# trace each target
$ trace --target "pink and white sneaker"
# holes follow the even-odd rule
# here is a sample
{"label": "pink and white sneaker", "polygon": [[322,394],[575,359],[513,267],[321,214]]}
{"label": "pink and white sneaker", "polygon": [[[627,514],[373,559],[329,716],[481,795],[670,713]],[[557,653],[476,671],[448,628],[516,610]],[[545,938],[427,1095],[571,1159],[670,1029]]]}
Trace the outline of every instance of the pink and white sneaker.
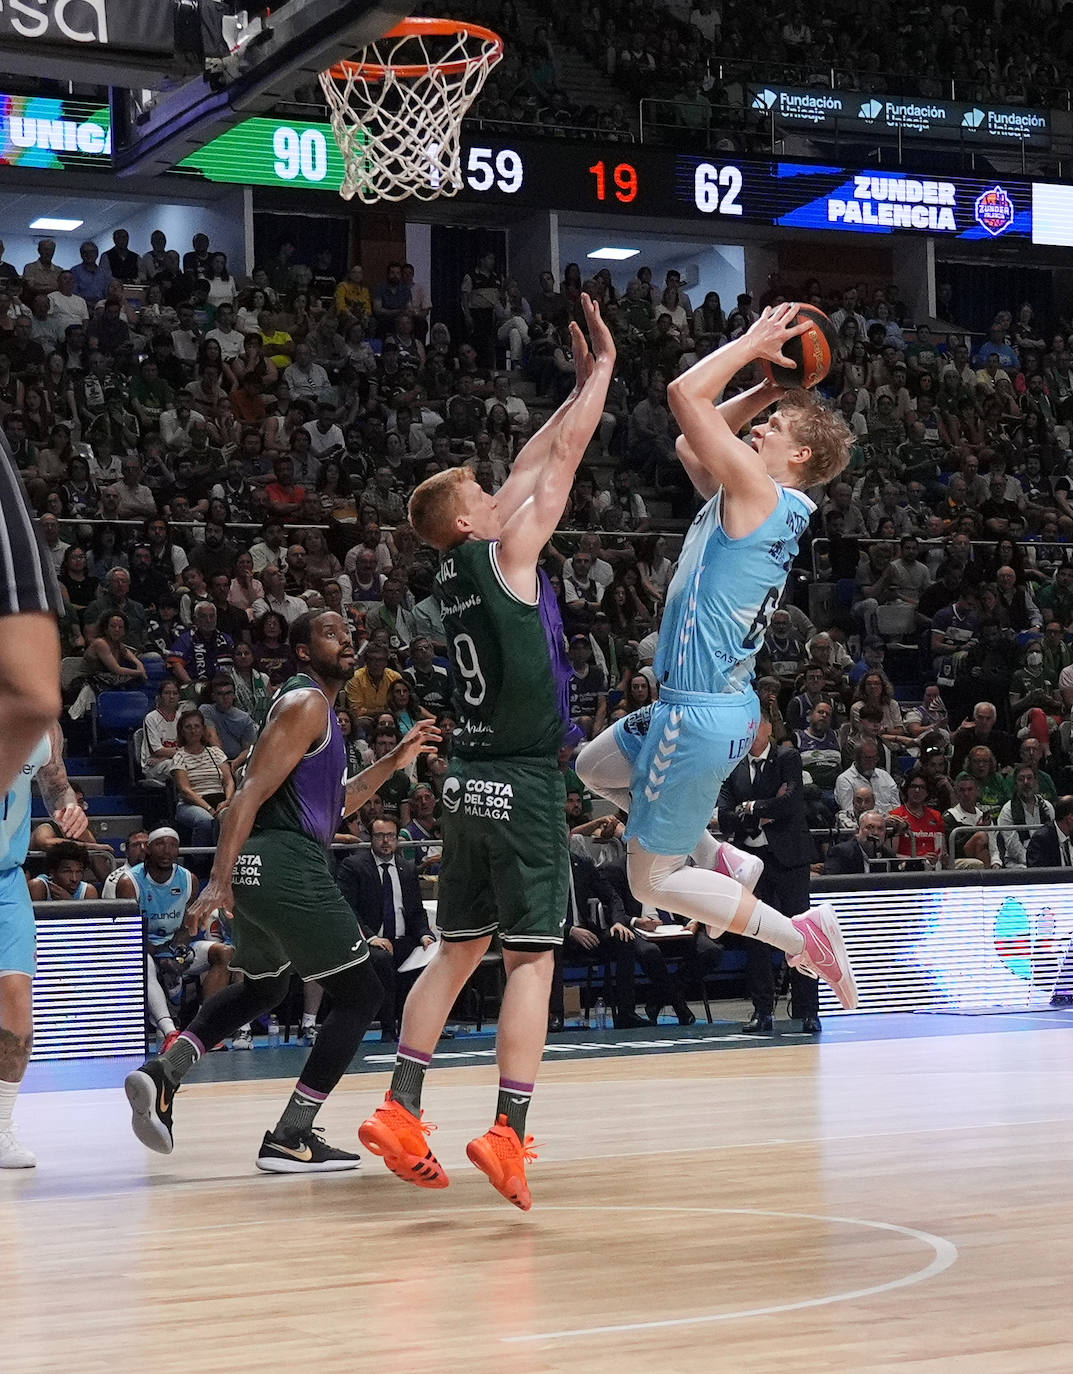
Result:
{"label": "pink and white sneaker", "polygon": [[804,938],[805,947],[801,954],[786,957],[789,965],[817,975],[829,984],[844,1009],[850,1012],[856,1008],[858,1001],[857,987],[834,908],[828,903],[823,903],[804,914],[791,918],[791,923]]}
{"label": "pink and white sneaker", "polygon": [[747,891],[752,893],[763,871],[763,861],[759,856],[742,851],[723,841],[720,848],[714,871],[729,877],[740,884]]}

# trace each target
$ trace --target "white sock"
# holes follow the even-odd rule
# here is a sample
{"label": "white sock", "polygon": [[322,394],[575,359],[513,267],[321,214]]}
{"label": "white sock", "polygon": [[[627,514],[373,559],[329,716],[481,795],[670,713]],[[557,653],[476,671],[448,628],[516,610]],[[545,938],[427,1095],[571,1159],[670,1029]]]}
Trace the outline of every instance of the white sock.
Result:
{"label": "white sock", "polygon": [[21,1084],[0,1079],[0,1133],[11,1127],[15,1103]]}
{"label": "white sock", "polygon": [[154,961],[151,956],[147,956],[147,1000],[149,1012],[155,1026],[162,1035],[167,1035],[176,1029],[173,1018],[170,1005],[159,981]]}
{"label": "white sock", "polygon": [[792,956],[801,953],[805,946],[804,939],[788,918],[762,902],[758,901],[744,933],[750,937],[777,948]]}
{"label": "white sock", "polygon": [[[664,856],[650,854],[634,841],[629,847],[628,872],[631,889],[638,900],[703,923],[708,926],[714,938],[726,931],[737,913],[745,889],[733,879],[705,868],[687,866],[687,856]],[[801,953],[804,948],[803,938],[787,917],[758,901],[745,933],[792,955]]]}
{"label": "white sock", "polygon": [[313,1013],[302,1013],[301,1028],[312,1027],[316,1025],[316,1015]]}

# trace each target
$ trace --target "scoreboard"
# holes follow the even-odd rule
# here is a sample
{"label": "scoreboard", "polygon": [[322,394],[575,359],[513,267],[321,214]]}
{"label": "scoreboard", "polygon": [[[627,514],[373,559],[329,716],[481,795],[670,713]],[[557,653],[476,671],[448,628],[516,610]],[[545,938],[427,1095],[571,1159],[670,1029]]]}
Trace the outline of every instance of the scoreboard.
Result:
{"label": "scoreboard", "polygon": [[[456,198],[489,206],[601,212],[615,218],[655,216],[733,227],[741,224],[873,234],[913,233],[967,240],[1017,239],[1032,242],[1073,244],[1072,188],[1001,175],[958,176],[716,155],[702,156],[654,146],[512,139],[490,134],[465,138],[462,150],[463,187]],[[217,181],[336,190],[342,179],[342,162],[328,126],[253,117],[187,157],[176,171]],[[1042,215],[1046,229],[1037,235],[1037,221]]]}
{"label": "scoreboard", "polygon": [[[493,132],[467,132],[462,144],[462,201],[502,209],[600,212],[611,220],[645,216],[708,224],[714,234],[729,234],[739,225],[883,235],[908,233],[986,242],[999,238],[1046,245],[1073,246],[1073,185],[1014,176],[934,174],[925,168],[876,169],[720,154],[698,155],[666,147],[628,143],[517,139]],[[188,155],[169,175],[223,183],[336,192],[344,180],[342,160],[328,123],[256,117],[241,122]],[[111,171],[110,113],[87,102],[0,94],[0,166]],[[430,157],[430,187],[436,174]]]}

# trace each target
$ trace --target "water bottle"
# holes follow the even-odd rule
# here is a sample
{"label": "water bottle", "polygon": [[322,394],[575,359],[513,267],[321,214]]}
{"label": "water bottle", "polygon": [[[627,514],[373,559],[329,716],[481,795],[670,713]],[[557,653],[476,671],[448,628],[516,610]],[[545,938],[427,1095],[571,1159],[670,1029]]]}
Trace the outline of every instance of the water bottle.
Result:
{"label": "water bottle", "polygon": [[603,997],[598,997],[595,1007],[595,1014],[596,1028],[599,1030],[607,1030],[609,1023],[608,1009]]}
{"label": "water bottle", "polygon": [[280,1043],[280,1025],[275,1015],[271,1015],[268,1020],[267,1027],[268,1047],[273,1048],[278,1047]]}

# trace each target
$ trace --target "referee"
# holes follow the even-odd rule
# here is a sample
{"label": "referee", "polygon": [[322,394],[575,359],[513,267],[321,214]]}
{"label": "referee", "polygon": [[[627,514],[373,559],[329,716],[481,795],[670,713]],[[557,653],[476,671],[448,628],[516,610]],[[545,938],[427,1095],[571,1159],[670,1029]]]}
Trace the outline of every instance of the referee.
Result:
{"label": "referee", "polygon": [[64,609],[54,566],[41,544],[26,493],[0,429],[0,681],[0,796],[7,793],[35,746],[61,712],[60,653],[57,619]]}

